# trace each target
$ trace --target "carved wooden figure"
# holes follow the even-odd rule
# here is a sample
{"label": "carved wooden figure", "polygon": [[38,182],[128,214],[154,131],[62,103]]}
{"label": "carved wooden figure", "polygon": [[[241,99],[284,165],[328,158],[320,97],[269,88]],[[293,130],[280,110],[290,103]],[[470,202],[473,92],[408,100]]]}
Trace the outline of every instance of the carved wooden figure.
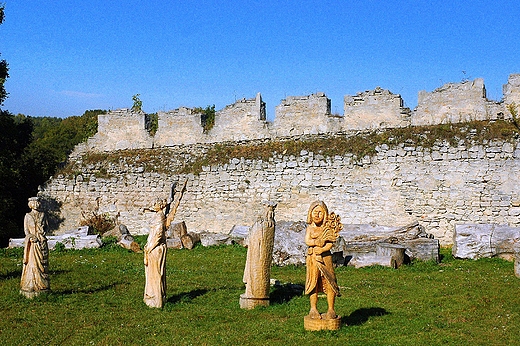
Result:
{"label": "carved wooden figure", "polygon": [[274,210],[276,207],[276,203],[267,201],[265,203],[265,215],[259,217],[250,230],[246,243],[248,248],[244,273],[243,280],[246,286],[246,290],[240,297],[240,307],[244,309],[251,309],[257,306],[269,306],[270,278],[274,241],[275,229],[275,219]]}
{"label": "carved wooden figure", "polygon": [[[333,213],[329,214],[328,209],[324,202],[320,201],[316,201],[311,204],[307,216],[307,225],[305,240],[308,250],[306,258],[307,269],[306,274],[305,294],[308,294],[310,299],[310,312],[304,319],[304,327],[308,330],[319,330],[323,329],[334,330],[339,329],[340,325],[340,318],[336,313],[334,307],[336,297],[340,295],[339,287],[337,283],[333,265],[331,250],[334,243],[337,239],[342,226],[339,216]],[[328,308],[327,312],[323,314],[319,313],[317,308],[318,296],[318,292],[324,292],[327,298]]]}
{"label": "carved wooden figure", "polygon": [[24,221],[25,243],[23,259],[23,264],[20,293],[28,298],[32,298],[43,292],[50,291],[50,283],[48,269],[48,257],[49,251],[47,242],[46,233],[48,226],[44,212],[40,210],[41,205],[38,197],[33,197],[29,199],[28,205],[32,210],[25,215]]}
{"label": "carved wooden figure", "polygon": [[167,250],[165,232],[165,226],[166,218],[163,210],[166,205],[166,200],[156,200],[151,210],[155,212],[150,225],[150,231],[148,236],[147,243],[144,248],[144,255],[145,275],[146,281],[143,301],[150,307],[163,308],[166,298],[166,258]]}

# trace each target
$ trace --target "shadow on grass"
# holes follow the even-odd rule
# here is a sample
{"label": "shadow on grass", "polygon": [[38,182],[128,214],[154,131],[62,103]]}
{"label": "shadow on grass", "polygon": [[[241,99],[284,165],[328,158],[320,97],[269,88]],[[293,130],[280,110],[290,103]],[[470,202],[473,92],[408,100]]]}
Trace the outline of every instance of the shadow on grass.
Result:
{"label": "shadow on grass", "polygon": [[356,310],[349,315],[342,318],[342,323],[346,323],[348,325],[359,325],[363,324],[368,321],[369,318],[373,316],[383,316],[389,314],[384,308],[376,307],[371,307],[369,308],[361,308]]}
{"label": "shadow on grass", "polygon": [[175,304],[181,302],[185,302],[183,303],[189,302],[194,299],[207,293],[209,291],[205,289],[197,289],[189,292],[177,294],[172,296],[168,298],[167,302],[170,303]]}
{"label": "shadow on grass", "polygon": [[274,305],[278,304],[282,304],[288,302],[292,299],[297,296],[301,296],[304,291],[304,287],[301,285],[289,283],[281,285],[276,285],[270,293],[270,298],[269,296],[270,304]]}
{"label": "shadow on grass", "polygon": [[0,274],[0,280],[6,280],[16,278],[21,278],[21,275],[22,271],[20,270],[13,270],[15,271],[10,271],[5,274]]}
{"label": "shadow on grass", "polygon": [[60,295],[67,295],[81,293],[85,293],[89,294],[108,290],[113,289],[117,286],[123,284],[128,284],[128,282],[117,282],[110,284],[97,287],[90,288],[86,287],[85,288],[75,289],[57,290],[51,289],[51,293],[53,294]]}

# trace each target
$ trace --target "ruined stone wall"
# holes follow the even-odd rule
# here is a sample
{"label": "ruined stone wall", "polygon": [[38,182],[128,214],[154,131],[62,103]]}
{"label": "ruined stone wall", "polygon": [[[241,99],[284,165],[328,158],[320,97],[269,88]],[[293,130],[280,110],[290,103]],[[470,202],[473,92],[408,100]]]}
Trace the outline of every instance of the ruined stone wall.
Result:
{"label": "ruined stone wall", "polygon": [[153,139],[147,130],[149,120],[147,115],[143,113],[135,113],[128,109],[121,109],[98,115],[98,132],[87,141],[86,145],[80,147],[90,150],[109,151],[128,149],[151,148],[153,144]]}
{"label": "ruined stone wall", "polygon": [[256,97],[251,99],[241,99],[217,112],[215,116],[215,123],[213,127],[208,133],[207,142],[240,141],[251,139],[269,138],[270,136],[266,119],[265,102],[263,102],[259,92]]}
{"label": "ruined stone wall", "polygon": [[508,83],[503,86],[504,104],[510,104],[515,103],[516,105],[520,105],[520,74],[511,74],[508,79]]}
{"label": "ruined stone wall", "polygon": [[344,115],[343,130],[355,130],[374,129],[403,127],[410,125],[410,120],[411,112],[409,108],[403,106],[403,101],[400,95],[394,94],[377,86],[376,90],[362,92],[354,96],[348,95],[344,97]]}
{"label": "ruined stone wall", "polygon": [[401,96],[379,87],[373,90],[361,92],[353,96],[348,95],[344,97],[344,115],[331,114],[331,102],[323,92],[305,96],[289,96],[276,107],[274,121],[270,123],[265,120],[265,105],[259,92],[255,98],[239,100],[216,112],[215,124],[206,134],[203,130],[200,117],[191,109],[182,107],[168,112],[158,112],[159,124],[155,137],[150,137],[146,129],[146,116],[140,113],[134,114],[127,109],[112,111],[104,115],[100,115],[98,133],[87,141],[86,145],[79,146],[77,150],[110,151],[131,148],[167,147],[184,144],[226,142],[289,137],[307,134],[332,134],[342,132],[423,125],[454,123],[476,120],[511,119],[511,114],[507,106],[513,103],[520,106],[520,74],[512,74],[503,88],[503,101],[492,101],[487,99],[484,83],[480,78],[459,83],[449,83],[431,92],[420,91],[416,109],[412,110],[404,106]]}
{"label": "ruined stone wall", "polygon": [[203,129],[201,125],[201,115],[193,111],[193,109],[182,107],[181,108],[167,112],[158,112],[158,128],[154,138],[154,147],[165,147],[186,144],[193,144],[203,142]]}
{"label": "ruined stone wall", "polygon": [[[234,225],[252,225],[261,210],[261,200],[267,199],[277,202],[277,220],[305,220],[308,204],[317,199],[325,200],[330,209],[337,212],[345,224],[363,224],[372,223],[391,226],[401,226],[417,220],[443,244],[451,244],[455,225],[466,223],[494,223],[520,227],[520,186],[515,178],[520,170],[520,143],[490,142],[483,145],[453,147],[441,142],[429,149],[401,144],[393,149],[383,145],[377,148],[377,155],[356,160],[352,155],[328,157],[304,151],[297,156],[278,155],[266,161],[232,158],[224,165],[205,167],[199,175],[180,176],[147,172],[143,166],[123,164],[106,163],[107,178],[100,178],[97,173],[100,167],[84,167],[82,173],[71,178],[61,176],[49,181],[41,194],[61,203],[63,222],[58,233],[78,226],[82,212],[90,210],[119,216],[119,221],[127,226],[132,233],[147,233],[149,215],[142,210],[158,197],[169,198],[172,183],[188,177],[187,190],[180,204],[176,219],[185,221],[190,231],[205,230],[216,232],[229,232]],[[189,159],[189,147],[167,149],[179,150],[179,162]]]}
{"label": "ruined stone wall", "polygon": [[275,111],[276,115],[273,123],[274,137],[281,137],[292,136],[302,134],[331,133],[331,125],[329,120],[331,117],[331,103],[324,93],[321,92],[307,96],[290,96],[283,100],[281,104],[276,107]]}
{"label": "ruined stone wall", "polygon": [[437,124],[456,123],[474,120],[486,120],[490,119],[487,107],[487,103],[486,92],[483,79],[479,78],[473,81],[469,81],[461,83],[449,83],[431,92],[421,91],[418,96],[418,105],[412,118],[412,125],[430,125]]}

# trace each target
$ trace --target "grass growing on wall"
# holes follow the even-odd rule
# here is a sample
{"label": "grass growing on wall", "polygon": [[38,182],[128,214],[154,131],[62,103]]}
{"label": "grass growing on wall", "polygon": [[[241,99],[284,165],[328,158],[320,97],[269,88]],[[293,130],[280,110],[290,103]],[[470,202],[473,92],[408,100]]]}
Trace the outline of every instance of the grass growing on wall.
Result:
{"label": "grass growing on wall", "polygon": [[[287,285],[271,292],[271,306],[250,311],[239,309],[239,297],[244,291],[242,280],[246,250],[240,246],[198,247],[192,250],[169,250],[167,258],[167,302],[164,309],[150,309],[142,302],[144,283],[143,256],[114,245],[99,249],[50,251],[51,292],[29,301],[18,294],[23,249],[0,249],[0,311],[0,342],[4,345],[314,345],[514,345],[520,343],[520,294],[520,280],[513,275],[513,263],[498,259],[454,260],[449,249],[441,249],[443,259],[440,264],[429,262],[415,262],[395,270],[381,267],[359,269],[340,267],[336,271],[342,295],[336,302],[337,313],[342,316],[342,329],[334,332],[308,332],[303,329],[303,318],[309,311],[309,298],[287,290]],[[305,267],[272,267],[272,277],[284,283],[303,284],[305,280]],[[325,310],[325,297],[319,299],[319,310]],[[140,236],[138,240],[143,245],[145,238]]]}
{"label": "grass growing on wall", "polygon": [[[414,126],[374,131],[366,131],[355,134],[350,134],[303,136],[297,139],[253,141],[242,143],[219,143],[212,145],[199,145],[206,148],[197,154],[191,154],[180,157],[178,148],[147,149],[125,150],[109,153],[89,153],[83,157],[83,165],[100,166],[97,171],[100,177],[107,177],[106,166],[104,172],[101,166],[108,164],[123,166],[129,164],[136,166],[142,166],[145,171],[163,173],[193,173],[197,174],[202,171],[201,167],[228,163],[231,158],[239,158],[261,160],[267,161],[275,155],[291,155],[298,156],[303,150],[328,157],[350,154],[357,159],[376,154],[376,148],[384,144],[392,148],[401,145],[428,148],[444,143],[454,146],[463,145],[468,146],[478,144],[485,144],[493,140],[513,142],[519,140],[520,130],[510,121],[498,120],[496,121],[476,121],[454,124],[446,124],[427,126]],[[69,163],[59,174],[72,174],[79,169],[75,163]]]}

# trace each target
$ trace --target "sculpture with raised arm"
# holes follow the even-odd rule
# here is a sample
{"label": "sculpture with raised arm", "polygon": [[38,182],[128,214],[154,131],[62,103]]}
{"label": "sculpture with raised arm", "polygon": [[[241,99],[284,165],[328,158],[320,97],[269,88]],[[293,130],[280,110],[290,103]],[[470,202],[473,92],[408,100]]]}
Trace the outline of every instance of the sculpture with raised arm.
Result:
{"label": "sculpture with raised arm", "polygon": [[157,199],[149,210],[155,212],[150,224],[150,230],[144,250],[145,280],[146,279],[144,295],[143,301],[150,307],[163,308],[166,298],[166,258],[167,250],[165,232],[165,227],[166,217],[163,211],[166,206],[166,200]]}

